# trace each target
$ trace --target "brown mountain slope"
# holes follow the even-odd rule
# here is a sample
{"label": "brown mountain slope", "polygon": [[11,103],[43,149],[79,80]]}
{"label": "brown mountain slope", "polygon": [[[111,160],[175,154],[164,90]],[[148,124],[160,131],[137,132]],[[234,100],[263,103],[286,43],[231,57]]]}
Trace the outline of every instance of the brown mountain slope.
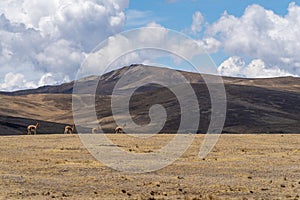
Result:
{"label": "brown mountain slope", "polygon": [[[286,76],[288,77],[264,78],[249,78],[227,77],[222,77],[224,84],[253,86],[278,90],[300,92],[300,78],[296,77]],[[111,91],[116,82],[130,69],[134,68],[136,71],[140,71],[142,74],[144,67],[156,69],[157,74],[161,73],[165,70],[162,68],[142,65],[132,64],[134,65],[124,67],[120,69],[106,73],[100,79],[100,84],[102,85],[102,89],[101,94],[111,93]],[[1,92],[0,90],[0,95],[18,96],[22,95],[35,94],[72,94],[73,87],[74,81],[55,86],[45,86],[35,89],[23,90],[12,92]],[[180,71],[186,78],[189,82],[194,83],[205,83],[201,75],[197,73],[188,72],[184,71]],[[94,82],[99,80],[99,76],[90,76],[79,80],[85,83],[86,88],[85,88],[84,92],[89,93],[92,91],[90,87]],[[210,74],[205,76],[211,76]]]}
{"label": "brown mountain slope", "polygon": [[[300,133],[300,127],[299,123],[300,115],[300,78],[290,77],[286,77],[262,79],[245,79],[241,78],[223,77],[227,98],[227,113],[226,120],[223,132],[238,133]],[[0,100],[0,135],[13,134],[20,134],[20,127],[25,128],[28,123],[35,123],[35,121],[42,121],[45,123],[53,123],[53,127],[60,127],[52,130],[61,133],[62,124],[69,124],[73,123],[71,110],[72,106],[72,100],[71,92],[73,89],[73,82],[55,86],[46,86],[33,90],[27,90],[10,93],[2,93]],[[167,112],[167,120],[165,125],[161,132],[176,132],[180,121],[180,107],[176,98],[172,92],[166,88],[153,84],[139,88],[131,99],[130,104],[130,110],[131,116],[136,123],[143,125],[149,123],[149,119],[148,112],[150,107],[155,104],[160,104],[164,106]],[[115,123],[111,114],[110,101],[112,90],[117,82],[129,69],[133,69],[138,73],[143,74],[148,66],[138,65],[132,65],[103,75],[100,79],[95,76],[85,78],[80,81],[84,83],[84,88],[82,92],[89,94],[92,90],[91,85],[99,80],[99,86],[97,90],[96,106],[97,114],[103,126],[104,132],[112,132],[115,126]],[[201,75],[188,72],[181,72],[192,84],[192,86],[198,98],[201,116],[198,132],[204,133],[207,129],[210,119],[210,111],[211,107],[209,95],[206,85]],[[157,72],[157,73],[146,78],[164,73],[164,69],[161,68],[149,67]],[[7,116],[17,118],[18,123],[14,123],[12,119],[7,124]],[[40,133],[49,132],[41,129]],[[89,116],[89,113],[81,113],[84,115]],[[127,89],[131,87],[128,84]],[[124,90],[126,92],[126,86]]]}

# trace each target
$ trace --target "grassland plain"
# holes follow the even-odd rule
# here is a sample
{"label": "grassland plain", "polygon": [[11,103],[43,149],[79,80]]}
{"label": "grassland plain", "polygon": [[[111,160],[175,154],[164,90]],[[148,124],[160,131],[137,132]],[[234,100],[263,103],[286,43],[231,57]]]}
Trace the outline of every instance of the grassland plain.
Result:
{"label": "grassland plain", "polygon": [[[126,173],[113,170],[107,167],[92,156],[81,143],[78,135],[42,135],[4,136],[0,138],[0,199],[131,199],[299,199],[300,193],[300,135],[294,134],[263,134],[221,135],[217,144],[205,159],[199,159],[198,154],[204,135],[197,135],[193,143],[183,155],[171,165],[155,172],[140,174]],[[126,151],[135,152],[151,152],[167,143],[175,135],[159,134],[145,141],[123,134],[107,134],[110,139]]]}

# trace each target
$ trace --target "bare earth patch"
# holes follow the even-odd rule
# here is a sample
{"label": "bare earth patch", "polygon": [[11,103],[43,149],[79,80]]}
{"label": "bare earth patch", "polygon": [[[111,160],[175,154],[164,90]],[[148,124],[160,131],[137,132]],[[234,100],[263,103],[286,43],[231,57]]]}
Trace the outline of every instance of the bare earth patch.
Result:
{"label": "bare earth patch", "polygon": [[[295,134],[279,135],[261,134],[263,135],[222,135],[213,150],[205,159],[199,159],[198,154],[204,135],[197,135],[193,143],[183,156],[170,166],[155,172],[140,174],[134,174],[115,171],[105,166],[90,155],[80,141],[78,135],[47,135],[9,136],[0,138],[0,199],[51,199],[55,198],[62,199],[299,199],[300,193],[300,135]],[[113,134],[108,136],[113,142],[129,152],[152,152],[164,145],[174,136],[171,135],[159,135],[147,141],[135,139],[123,134],[117,135]]]}

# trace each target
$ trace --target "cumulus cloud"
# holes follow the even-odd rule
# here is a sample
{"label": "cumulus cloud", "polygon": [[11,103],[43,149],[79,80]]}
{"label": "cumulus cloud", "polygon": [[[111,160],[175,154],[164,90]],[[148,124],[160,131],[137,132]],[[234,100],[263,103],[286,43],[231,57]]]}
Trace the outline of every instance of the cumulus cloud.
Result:
{"label": "cumulus cloud", "polygon": [[[159,65],[163,61],[163,65],[178,69],[187,70],[186,66],[189,65],[186,61],[195,61],[200,64],[200,60],[206,63],[206,74],[211,68],[211,61],[205,51],[215,51],[218,47],[220,45],[218,41],[213,38],[208,38],[201,40],[194,40],[179,33],[168,29],[154,22],[141,29],[135,29],[126,33],[109,37],[105,43],[91,54],[89,56],[84,65],[81,69],[78,78],[88,76],[94,74],[100,74],[134,63],[140,63],[154,65]],[[188,70],[196,70],[192,68]]]}
{"label": "cumulus cloud", "polygon": [[221,42],[216,39],[212,37],[207,37],[205,38],[204,38],[200,40],[196,40],[199,46],[203,49],[208,53],[215,53],[220,49],[221,43]]}
{"label": "cumulus cloud", "polygon": [[[47,73],[43,75],[38,82],[38,86],[51,85],[53,85],[61,83],[61,81],[56,81],[59,80],[57,79],[62,80],[62,82],[69,82],[70,80],[69,76],[68,75],[60,74],[53,75],[52,73]],[[58,77],[55,76],[60,76]]]}
{"label": "cumulus cloud", "polygon": [[277,67],[271,67],[266,65],[263,61],[259,59],[255,59],[250,62],[250,63],[246,64],[246,63],[242,58],[235,56],[229,58],[219,65],[221,66],[218,67],[218,71],[221,75],[228,76],[238,77],[253,78],[266,78],[271,77],[286,76],[290,76],[294,75],[286,71]]}
{"label": "cumulus cloud", "polygon": [[62,82],[66,82],[70,81],[70,79],[68,75],[60,74],[52,75],[54,74],[50,73],[43,74],[37,82],[32,81],[28,80],[29,79],[23,75],[25,74],[17,73],[15,74],[11,72],[10,72],[5,75],[4,80],[0,85],[0,90],[7,91],[13,91],[26,89],[30,89],[42,86],[49,85],[53,85],[58,84]]}
{"label": "cumulus cloud", "polygon": [[[9,0],[0,2],[0,78],[1,90],[5,90],[18,89],[20,83],[29,83],[22,85],[29,87],[38,86],[42,84],[61,83],[67,80],[75,78],[76,71],[79,69],[81,63],[89,52],[100,42],[110,36],[123,30],[125,22],[125,15],[124,10],[128,6],[129,0],[113,0],[109,1],[91,0],[55,0],[51,1],[43,0]],[[7,78],[14,76],[14,81],[9,82]],[[51,82],[49,74],[51,74]]]}
{"label": "cumulus cloud", "polygon": [[18,90],[30,88],[33,88],[37,86],[36,84],[32,82],[25,79],[24,75],[19,73],[15,74],[14,74],[10,72],[5,75],[4,82],[0,84],[0,90],[7,90],[9,91]]}
{"label": "cumulus cloud", "polygon": [[145,26],[153,21],[160,21],[160,19],[154,15],[155,14],[151,11],[143,11],[131,9],[130,9],[126,11],[126,26],[129,27],[134,27],[132,28],[138,27]]}
{"label": "cumulus cloud", "polygon": [[[129,0],[112,0],[108,1],[94,0],[6,0],[0,2],[0,90],[13,90],[23,88],[30,88],[48,84],[57,84],[73,79],[82,62],[93,48],[100,42],[108,38],[107,45],[111,49],[98,52],[91,56],[88,62],[93,63],[87,71],[91,74],[97,72],[96,68],[103,62],[97,59],[97,53],[105,52],[106,58],[111,60],[116,54],[120,55],[133,45],[129,37],[111,36],[123,30],[126,22],[125,9],[129,5]],[[298,54],[300,50],[300,7],[294,3],[290,3],[287,14],[283,17],[258,5],[250,5],[241,17],[236,17],[225,12],[220,19],[210,25],[206,23],[203,15],[199,12],[195,12],[192,17],[193,21],[183,32],[196,36],[204,33],[204,37],[193,42],[187,40],[180,43],[167,37],[169,30],[154,22],[150,23],[148,18],[154,19],[152,12],[143,12],[132,10],[127,11],[129,24],[138,26],[148,23],[147,27],[160,27],[161,31],[157,32],[153,31],[140,32],[134,39],[138,42],[173,46],[174,52],[185,54],[189,58],[197,54],[202,54],[204,50],[209,53],[216,53],[222,49],[230,58],[222,63],[218,69],[221,74],[226,75],[251,77],[295,75],[300,76],[300,58]],[[115,65],[121,66],[132,63],[148,63],[151,56],[156,57],[160,54],[144,52],[132,52],[124,56]],[[254,59],[248,64],[241,58]],[[136,20],[141,17],[140,21]]]}
{"label": "cumulus cloud", "polygon": [[[289,3],[288,12],[285,16],[276,15],[273,11],[264,9],[264,8],[258,5],[254,5],[248,6],[243,15],[238,18],[225,12],[222,17],[208,28],[207,33],[216,38],[220,41],[225,52],[229,55],[234,55],[251,58],[258,58],[263,61],[265,65],[254,63],[254,66],[264,66],[266,70],[271,69],[270,74],[274,73],[273,69],[281,69],[281,71],[286,71],[291,74],[300,75],[300,59],[299,55],[300,49],[300,7],[294,3]],[[282,74],[278,70],[275,74]],[[253,70],[258,69],[253,66]]]}
{"label": "cumulus cloud", "polygon": [[109,71],[127,65],[134,63],[144,63],[144,60],[153,59],[157,56],[152,53],[147,55],[146,51],[140,51],[138,47],[142,45],[145,47],[148,45],[152,47],[155,46],[159,46],[167,41],[165,37],[169,30],[156,23],[152,22],[145,26],[149,29],[137,29],[133,30],[134,34],[132,34],[132,31],[119,35],[110,36],[100,47],[90,54],[85,62],[85,65],[81,69],[80,73],[78,74],[79,78],[82,77],[94,74],[102,74],[102,72],[109,69],[104,69],[107,67],[107,63],[111,63]]}
{"label": "cumulus cloud", "polygon": [[205,21],[203,15],[202,16],[201,12],[198,11],[194,13],[192,17],[192,24],[190,28],[191,29],[191,33],[195,34],[201,31],[202,30],[202,26]]}

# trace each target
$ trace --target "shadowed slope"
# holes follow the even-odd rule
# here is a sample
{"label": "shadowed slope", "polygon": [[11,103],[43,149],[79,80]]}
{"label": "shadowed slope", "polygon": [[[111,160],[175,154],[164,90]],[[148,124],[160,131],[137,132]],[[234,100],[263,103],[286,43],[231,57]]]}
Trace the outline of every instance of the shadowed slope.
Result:
{"label": "shadowed slope", "polygon": [[[227,95],[227,115],[224,129],[224,133],[300,133],[299,121],[300,117],[300,78],[292,77],[287,77],[256,79],[248,79],[228,77],[223,77],[224,82]],[[71,93],[73,89],[73,82],[55,86],[46,86],[33,90],[18,91],[10,93],[2,93],[0,101],[0,114],[3,118],[0,118],[0,134],[6,134],[3,132],[14,130],[11,134],[15,134],[20,133],[18,126],[24,127],[28,123],[27,119],[32,119],[38,121],[54,122],[53,126],[58,126],[55,124],[72,124],[72,98]],[[171,133],[177,131],[180,120],[180,107],[175,95],[167,88],[154,84],[150,84],[142,87],[136,90],[130,101],[130,113],[132,118],[137,124],[144,125],[150,122],[148,114],[150,106],[160,104],[164,106],[167,112],[167,121],[161,132]],[[89,94],[92,90],[91,85],[99,80],[96,99],[96,108],[98,117],[105,132],[113,132],[116,125],[111,114],[111,96],[113,88],[118,81],[129,69],[133,69],[138,73],[144,73],[144,69],[151,66],[137,65],[132,65],[104,74],[100,79],[96,76],[88,77],[80,80],[84,86],[82,93]],[[191,84],[198,98],[200,110],[200,124],[198,130],[199,133],[205,133],[210,121],[210,96],[206,85],[201,75],[194,73],[180,71]],[[19,121],[25,120],[21,124],[12,122],[8,123],[6,117],[20,117]],[[164,68],[150,67],[157,71],[157,76],[164,72]],[[127,89],[132,86],[129,85],[123,89],[125,93]],[[90,113],[81,113],[89,118]],[[182,87],[178,85],[176,87]]]}

